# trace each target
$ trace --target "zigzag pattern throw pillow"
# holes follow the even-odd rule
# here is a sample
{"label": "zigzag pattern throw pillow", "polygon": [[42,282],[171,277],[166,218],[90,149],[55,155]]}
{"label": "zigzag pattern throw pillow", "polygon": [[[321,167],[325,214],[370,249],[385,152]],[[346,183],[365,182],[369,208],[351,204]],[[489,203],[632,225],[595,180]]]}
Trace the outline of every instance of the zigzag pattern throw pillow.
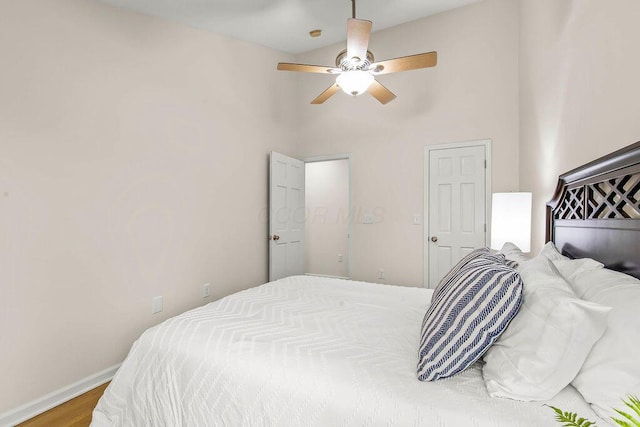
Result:
{"label": "zigzag pattern throw pillow", "polygon": [[441,297],[442,292],[450,287],[462,268],[471,261],[477,259],[481,259],[487,263],[506,263],[506,259],[504,255],[499,253],[493,255],[486,246],[482,248],[476,249],[466,255],[443,277],[434,291],[432,298],[432,302],[436,301]]}
{"label": "zigzag pattern throw pillow", "polygon": [[433,300],[423,320],[417,369],[418,379],[422,381],[430,381],[449,377],[461,372],[480,358],[506,328],[517,313],[522,301],[523,283],[518,273],[503,262],[496,262],[495,257],[489,254],[481,254],[457,269],[442,288],[439,295]]}

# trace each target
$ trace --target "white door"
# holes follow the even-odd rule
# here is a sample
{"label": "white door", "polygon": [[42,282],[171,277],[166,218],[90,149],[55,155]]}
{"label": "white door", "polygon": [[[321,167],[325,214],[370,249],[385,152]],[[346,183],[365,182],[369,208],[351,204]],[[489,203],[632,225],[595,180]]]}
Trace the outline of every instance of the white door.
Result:
{"label": "white door", "polygon": [[303,257],[304,247],[305,213],[305,165],[301,160],[291,158],[276,152],[271,152],[270,161],[270,186],[269,201],[270,205],[269,230],[269,280],[273,281],[285,277],[304,273]]}
{"label": "white door", "polygon": [[428,264],[428,287],[434,288],[445,274],[465,255],[475,249],[486,245],[487,182],[486,161],[486,148],[484,144],[451,148],[428,149],[428,231],[427,236]]}

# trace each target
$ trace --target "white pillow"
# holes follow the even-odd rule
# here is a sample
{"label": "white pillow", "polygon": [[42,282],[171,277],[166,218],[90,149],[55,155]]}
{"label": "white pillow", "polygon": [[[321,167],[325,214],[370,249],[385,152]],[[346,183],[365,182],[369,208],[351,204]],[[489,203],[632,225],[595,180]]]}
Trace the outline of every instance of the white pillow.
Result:
{"label": "white pillow", "polygon": [[[570,283],[574,280],[577,275],[583,272],[603,268],[603,264],[590,258],[583,258],[579,259],[561,259],[553,260],[552,262],[564,279]],[[579,293],[577,294],[581,299],[584,296]]]}
{"label": "white pillow", "polygon": [[502,247],[498,253],[504,254],[506,259],[509,260],[514,261],[520,264],[527,261],[532,257],[522,252],[522,251],[518,246],[510,242],[506,242]]}
{"label": "white pillow", "polygon": [[549,400],[571,382],[578,372],[594,344],[604,333],[609,307],[579,299],[548,259],[543,256],[538,256],[527,262],[523,263],[519,271],[524,283],[524,302],[518,314],[504,332],[484,356],[483,377],[489,394],[494,397],[504,397],[526,401]]}
{"label": "white pillow", "polygon": [[569,260],[571,259],[563,255],[562,255],[553,242],[549,241],[545,245],[541,250],[539,254],[547,258],[552,261],[561,260]]}
{"label": "white pillow", "polygon": [[640,396],[640,327],[638,326],[640,318],[640,280],[627,275],[604,268],[581,270],[572,276],[570,282],[577,294],[590,301],[612,307],[607,320],[608,327],[601,339],[596,343],[572,384],[592,406],[600,418],[607,419],[614,415],[619,416],[612,411],[613,407],[625,409],[622,399],[630,395]]}

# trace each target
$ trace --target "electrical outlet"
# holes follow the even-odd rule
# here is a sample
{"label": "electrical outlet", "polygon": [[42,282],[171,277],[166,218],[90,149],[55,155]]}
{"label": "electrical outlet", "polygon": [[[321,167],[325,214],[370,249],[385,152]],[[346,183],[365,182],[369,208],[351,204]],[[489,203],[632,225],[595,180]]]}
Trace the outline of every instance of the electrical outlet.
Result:
{"label": "electrical outlet", "polygon": [[210,285],[209,283],[205,283],[203,286],[202,292],[202,296],[203,298],[207,298],[210,297],[211,294]]}
{"label": "electrical outlet", "polygon": [[337,262],[341,263],[342,261],[343,263],[343,256],[342,254],[338,254],[337,257]]}
{"label": "electrical outlet", "polygon": [[385,278],[385,274],[384,269],[379,269],[378,272],[378,279],[383,279]]}
{"label": "electrical outlet", "polygon": [[156,314],[162,312],[163,310],[163,297],[161,296],[157,296],[152,299],[152,314]]}

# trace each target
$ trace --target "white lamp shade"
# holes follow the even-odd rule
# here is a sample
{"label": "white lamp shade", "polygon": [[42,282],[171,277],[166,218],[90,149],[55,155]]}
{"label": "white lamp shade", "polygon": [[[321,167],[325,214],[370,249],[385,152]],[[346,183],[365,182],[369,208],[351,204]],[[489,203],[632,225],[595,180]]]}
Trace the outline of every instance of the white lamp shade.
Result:
{"label": "white lamp shade", "polygon": [[341,73],[336,79],[336,82],[341,89],[347,94],[357,96],[365,92],[374,81],[374,77],[367,71],[354,70]]}
{"label": "white lamp shade", "polygon": [[518,246],[523,252],[530,252],[531,234],[531,219],[532,193],[524,192],[514,192],[510,193],[493,193],[492,198],[491,241],[491,248],[496,249],[501,249],[505,242],[511,242]]}

